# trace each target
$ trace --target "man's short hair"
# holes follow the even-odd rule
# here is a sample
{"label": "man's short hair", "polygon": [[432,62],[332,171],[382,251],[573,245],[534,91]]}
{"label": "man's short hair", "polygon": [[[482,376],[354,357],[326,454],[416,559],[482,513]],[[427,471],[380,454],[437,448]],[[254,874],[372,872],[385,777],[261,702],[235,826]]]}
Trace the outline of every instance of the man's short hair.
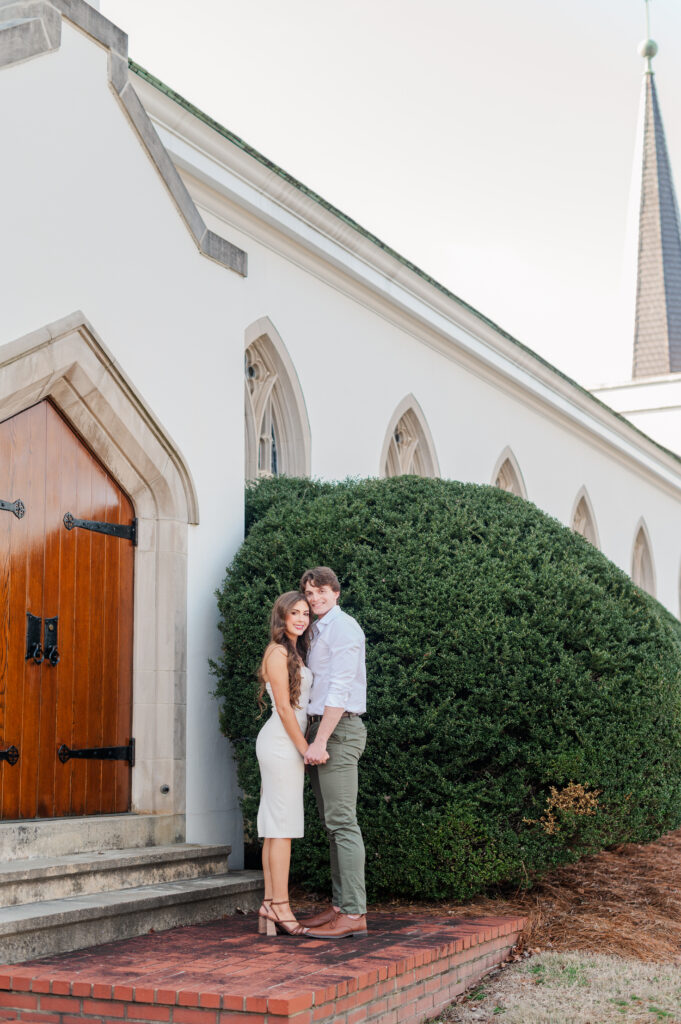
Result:
{"label": "man's short hair", "polygon": [[300,586],[301,592],[304,592],[306,584],[310,583],[316,587],[321,587],[328,585],[335,593],[339,593],[341,588],[338,578],[335,573],[331,568],[324,566],[320,566],[306,570],[301,577]]}

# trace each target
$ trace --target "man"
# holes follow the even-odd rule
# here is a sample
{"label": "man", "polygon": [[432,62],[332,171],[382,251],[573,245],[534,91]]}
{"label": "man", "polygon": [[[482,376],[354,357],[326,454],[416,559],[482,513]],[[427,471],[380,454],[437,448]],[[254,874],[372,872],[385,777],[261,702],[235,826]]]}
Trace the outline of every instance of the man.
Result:
{"label": "man", "polygon": [[336,574],[329,567],[317,567],[302,574],[300,587],[316,617],[308,662],[314,676],[308,711],[308,749],[305,757],[320,816],[329,837],[332,884],[332,907],[301,923],[310,929],[308,937],[333,939],[367,934],[364,871],[365,851],[356,815],[358,780],[358,762],[366,744],[366,730],[361,716],[366,710],[365,636],[358,622],[339,608],[340,585]]}

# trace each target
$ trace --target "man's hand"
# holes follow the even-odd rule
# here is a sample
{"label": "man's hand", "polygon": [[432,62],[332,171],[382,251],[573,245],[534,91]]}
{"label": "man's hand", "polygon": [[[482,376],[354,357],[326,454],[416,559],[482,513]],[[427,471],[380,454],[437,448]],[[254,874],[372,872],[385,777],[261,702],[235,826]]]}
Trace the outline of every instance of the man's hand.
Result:
{"label": "man's hand", "polygon": [[310,765],[317,765],[327,763],[329,756],[325,742],[316,738],[308,747],[304,757],[305,764]]}

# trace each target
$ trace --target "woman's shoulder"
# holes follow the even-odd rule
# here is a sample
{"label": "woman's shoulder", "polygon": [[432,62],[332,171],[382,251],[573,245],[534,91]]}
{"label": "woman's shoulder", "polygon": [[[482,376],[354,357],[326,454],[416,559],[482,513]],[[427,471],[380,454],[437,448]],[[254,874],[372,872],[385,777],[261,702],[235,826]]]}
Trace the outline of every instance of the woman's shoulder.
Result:
{"label": "woman's shoulder", "polygon": [[288,656],[286,647],[282,644],[271,642],[267,647],[263,655],[263,664],[272,660],[277,661],[282,660],[286,661]]}

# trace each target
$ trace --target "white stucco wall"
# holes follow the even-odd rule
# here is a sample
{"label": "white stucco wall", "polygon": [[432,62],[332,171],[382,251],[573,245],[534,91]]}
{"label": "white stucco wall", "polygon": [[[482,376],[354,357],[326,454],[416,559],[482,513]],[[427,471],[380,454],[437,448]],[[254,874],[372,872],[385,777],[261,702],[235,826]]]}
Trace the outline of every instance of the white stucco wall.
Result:
{"label": "white stucco wall", "polygon": [[240,830],[236,788],[227,743],[218,730],[207,659],[218,651],[214,592],[241,538],[243,525],[243,422],[242,337],[233,325],[244,320],[242,278],[202,256],[107,80],[107,51],[64,20],[60,50],[0,71],[0,121],[4,154],[0,169],[4,205],[1,260],[0,346],[80,308],[182,452],[199,493],[200,526],[189,526],[187,689],[187,834],[189,839],[231,841],[239,850]]}

